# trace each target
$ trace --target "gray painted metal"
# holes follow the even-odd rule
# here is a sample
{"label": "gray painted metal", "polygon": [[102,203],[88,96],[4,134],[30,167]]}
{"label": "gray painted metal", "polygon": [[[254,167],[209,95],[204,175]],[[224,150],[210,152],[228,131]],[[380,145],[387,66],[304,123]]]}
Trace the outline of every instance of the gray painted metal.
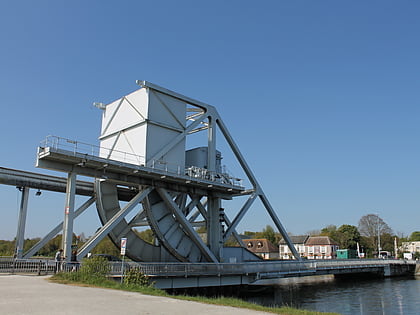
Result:
{"label": "gray painted metal", "polygon": [[76,185],[76,181],[77,173],[73,172],[68,173],[65,206],[64,217],[63,230],[62,247],[65,259],[70,262],[71,257],[73,233],[73,223],[75,215],[74,216],[75,199]]}
{"label": "gray painted metal", "polygon": [[23,254],[24,239],[26,220],[27,214],[28,198],[30,189],[28,187],[24,187],[20,190],[22,190],[21,200],[19,212],[18,225],[17,231],[16,242],[15,253],[17,258],[22,258]]}
{"label": "gray painted metal", "polygon": [[[128,154],[100,148],[100,157],[84,152],[80,152],[81,144],[70,139],[63,142],[71,148],[62,148],[61,138],[55,137],[51,143],[43,145],[38,152],[37,166],[97,178],[107,179],[111,183],[137,189],[141,187],[152,187],[142,198],[146,216],[161,244],[177,259],[196,260],[201,261],[202,257],[209,261],[219,262],[224,260],[223,243],[231,233],[237,236],[235,229],[244,216],[256,197],[260,198],[266,210],[296,258],[300,257],[272,207],[221,118],[214,107],[145,81],[137,82],[147,90],[138,94],[156,97],[153,101],[164,107],[171,117],[166,116],[162,121],[154,122],[148,121],[141,115],[146,124],[152,124],[157,127],[167,129],[171,136],[170,141],[159,141],[160,145],[153,148],[154,155],[148,155],[145,165],[133,162],[143,158],[138,156],[130,156],[129,163],[125,159]],[[177,172],[170,172],[161,165],[154,167],[162,157],[171,155],[175,150],[179,156],[179,150],[188,135],[199,130],[208,130],[207,146],[208,150],[208,170],[197,177],[197,173],[184,174],[182,171],[185,165],[180,165]],[[229,184],[218,180],[214,173],[216,162],[216,127],[220,130],[253,187],[247,190],[233,182]],[[137,224],[137,219],[144,218],[144,213],[137,213],[135,222],[128,223],[123,220],[126,213],[120,209],[111,217],[103,213],[110,214],[117,209],[115,188],[113,189],[112,206],[108,207],[108,201],[102,201],[99,207],[104,225],[99,234],[94,236],[91,244],[95,243],[106,233],[113,231],[114,241],[131,229],[131,224]],[[200,200],[204,195],[208,201],[205,208],[200,202],[196,202],[196,207],[207,222],[207,244],[202,244],[201,238],[192,227],[195,222],[187,217],[192,208],[186,208],[187,199]],[[250,194],[249,198],[242,207],[240,212],[231,223],[221,207],[221,199],[230,200],[236,196]],[[175,104],[194,106],[186,110],[194,113],[185,117],[189,124],[185,124],[171,110],[177,110]],[[113,136],[119,142],[119,134],[112,132],[121,127],[120,122],[115,125],[115,130],[111,128],[111,122],[116,116],[109,121],[102,130],[110,133],[101,137]],[[176,99],[170,111],[163,99]],[[123,102],[133,102],[124,96],[120,102],[113,103],[117,110]],[[118,160],[112,160],[105,157],[119,155]],[[174,126],[165,124],[165,119],[169,119]],[[222,234],[224,223],[228,228],[226,233]],[[123,227],[116,231],[112,230],[122,223]],[[82,256],[92,244],[82,249]],[[173,232],[172,239],[165,235]],[[106,195],[97,199],[107,200]],[[133,119],[130,124],[138,125]],[[180,228],[172,228],[175,223]],[[153,190],[159,193],[149,194]],[[139,244],[136,248],[143,247]]]}
{"label": "gray painted metal", "polygon": [[106,224],[97,231],[94,236],[89,239],[82,247],[79,251],[77,258],[80,259],[87,255],[88,251],[89,252],[123,220],[125,216],[131,212],[144,198],[146,198],[152,189],[150,188],[146,188],[141,191],[130,201],[127,204],[124,208],[120,210],[110,219],[106,223]]}
{"label": "gray painted metal", "polygon": [[[181,240],[176,248],[173,247],[170,240],[175,237],[173,234],[160,240],[167,244],[179,254],[182,252],[184,253],[181,257],[185,258],[188,261],[201,261],[203,256],[208,261],[214,262],[218,261],[214,254],[204,243],[201,238],[194,229],[191,224],[186,218],[183,212],[173,200],[167,191],[157,187],[157,191],[164,203],[160,209],[166,213],[161,217],[162,219],[155,218],[157,223],[159,221],[157,228],[162,231],[164,228],[167,232],[172,226],[180,226],[183,228],[174,230],[177,231],[182,232]],[[169,222],[164,223],[163,218],[168,218]],[[164,236],[164,232],[160,235]]]}
{"label": "gray painted metal", "polygon": [[[49,191],[65,193],[67,184],[67,178],[19,170],[0,167],[0,184],[9,185],[17,187],[25,187]],[[94,186],[93,182],[91,182],[76,180],[76,195],[90,196],[94,196]],[[126,188],[119,186],[117,190],[119,200],[128,201],[134,196],[132,189]]]}
{"label": "gray painted metal", "polygon": [[[60,223],[47,234],[37,243],[30,249],[25,253],[23,257],[24,259],[28,259],[37,253],[43,246],[47,244],[47,242],[54,238],[63,228],[63,224],[64,222],[63,221]],[[85,202],[75,211],[74,215],[74,219],[75,219],[81,214],[90,206],[94,203],[96,199],[94,195],[93,197],[90,198]]]}
{"label": "gray painted metal", "polygon": [[[136,81],[140,86],[152,89],[171,96],[190,104],[198,107],[204,110],[201,117],[197,115],[194,122],[194,129],[198,124],[198,122],[203,122],[204,119],[208,119],[209,123],[208,127],[209,129],[209,151],[213,151],[215,147],[214,130],[214,122],[216,122],[234,154],[253,186],[254,190],[258,195],[274,223],[285,240],[290,250],[297,259],[302,259],[295,248],[288,235],[264,193],[256,178],[253,174],[251,170],[222,120],[215,107],[193,99],[146,81]],[[158,155],[162,155],[182,140],[184,135],[180,134],[174,141],[175,142],[169,144],[160,151]],[[213,152],[209,153],[209,160],[215,158]],[[233,230],[234,223],[229,233]],[[215,209],[210,210],[214,211]]]}
{"label": "gray painted metal", "polygon": [[[119,246],[121,238],[127,238],[127,242],[126,255],[134,261],[143,261],[147,262],[160,261],[175,261],[169,253],[165,249],[160,246],[156,246],[149,243],[140,238],[132,229],[132,227],[136,226],[145,219],[146,215],[140,212],[128,223],[124,219],[119,223],[110,231],[109,236],[116,246]],[[96,179],[95,186],[98,199],[96,204],[98,213],[101,220],[104,225],[117,213],[120,211],[120,206],[117,194],[117,186],[109,181]]]}

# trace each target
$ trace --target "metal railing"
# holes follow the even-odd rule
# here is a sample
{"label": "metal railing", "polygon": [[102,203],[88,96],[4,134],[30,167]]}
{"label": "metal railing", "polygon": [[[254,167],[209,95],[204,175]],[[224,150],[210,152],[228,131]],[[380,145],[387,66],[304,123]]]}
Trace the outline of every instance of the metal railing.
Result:
{"label": "metal railing", "polygon": [[13,274],[21,273],[24,274],[35,274],[42,275],[51,274],[55,272],[56,266],[54,260],[40,259],[17,259],[10,257],[0,257],[0,273]]}
{"label": "metal railing", "polygon": [[[235,275],[279,275],[303,273],[301,274],[314,273],[318,270],[327,270],[342,269],[383,267],[387,265],[398,264],[416,264],[416,261],[372,259],[359,259],[357,260],[331,260],[294,262],[284,261],[273,261],[238,263],[222,263],[218,264],[210,263],[152,263],[130,262],[109,262],[111,275],[118,276],[125,270],[135,268],[149,276],[164,277],[212,276]],[[69,272],[77,270],[82,263],[72,263],[64,262],[57,264],[53,259],[16,259],[12,257],[0,257],[0,273],[5,273],[14,274],[18,273],[47,274],[52,274],[58,271],[64,271]]]}
{"label": "metal railing", "polygon": [[169,174],[186,176],[192,179],[201,179],[230,185],[240,187],[243,185],[242,179],[236,178],[226,173],[220,173],[201,168],[194,166],[188,168],[161,160],[154,159],[146,162],[146,158],[143,156],[108,148],[60,137],[51,135],[49,135],[41,142],[40,146],[41,152],[47,148],[53,149],[55,151],[63,150],[73,155],[74,156],[82,154],[86,155],[86,160],[89,156],[94,157],[99,157],[111,162],[121,162],[154,170],[164,171]]}

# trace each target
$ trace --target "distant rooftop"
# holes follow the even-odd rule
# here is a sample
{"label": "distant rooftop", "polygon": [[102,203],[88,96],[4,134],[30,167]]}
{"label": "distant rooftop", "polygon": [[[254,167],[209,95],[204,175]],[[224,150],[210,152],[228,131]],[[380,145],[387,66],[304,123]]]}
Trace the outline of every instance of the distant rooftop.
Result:
{"label": "distant rooftop", "polygon": [[[289,236],[293,244],[305,244],[309,237],[309,235],[299,235],[295,236]],[[283,238],[279,241],[279,245],[285,245],[287,244],[285,240]]]}

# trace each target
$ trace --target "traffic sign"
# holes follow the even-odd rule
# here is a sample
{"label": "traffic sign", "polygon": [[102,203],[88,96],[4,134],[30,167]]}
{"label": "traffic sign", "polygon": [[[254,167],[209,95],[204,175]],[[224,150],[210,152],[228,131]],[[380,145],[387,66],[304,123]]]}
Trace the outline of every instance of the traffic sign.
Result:
{"label": "traffic sign", "polygon": [[121,241],[121,255],[125,255],[127,242],[127,238],[122,238]]}

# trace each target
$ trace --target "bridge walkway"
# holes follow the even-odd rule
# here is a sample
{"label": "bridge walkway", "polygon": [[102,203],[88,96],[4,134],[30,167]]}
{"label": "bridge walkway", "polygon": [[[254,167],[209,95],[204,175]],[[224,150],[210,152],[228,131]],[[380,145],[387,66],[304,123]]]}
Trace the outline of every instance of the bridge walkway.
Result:
{"label": "bridge walkway", "polygon": [[[111,263],[112,269],[111,274],[115,277],[121,277],[123,269],[136,268],[153,279],[157,288],[165,289],[195,287],[228,286],[243,285],[255,285],[261,280],[331,274],[337,275],[356,274],[373,274],[379,277],[406,275],[414,275],[420,264],[414,261],[374,259],[356,260],[310,260],[301,262],[297,261],[273,261],[238,263],[149,263],[127,262],[123,264],[119,262]],[[0,273],[33,273],[42,275],[54,273],[55,265],[54,261],[34,259],[20,260],[5,257],[0,259]],[[75,266],[67,263],[62,267],[70,272]]]}

